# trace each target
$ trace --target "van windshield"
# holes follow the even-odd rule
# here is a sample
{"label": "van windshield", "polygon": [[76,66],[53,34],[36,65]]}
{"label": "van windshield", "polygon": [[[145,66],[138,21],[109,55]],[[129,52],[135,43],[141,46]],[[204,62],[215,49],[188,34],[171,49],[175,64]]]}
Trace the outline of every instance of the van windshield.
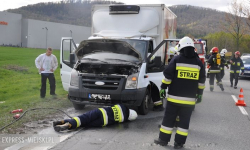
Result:
{"label": "van windshield", "polygon": [[142,60],[144,60],[146,55],[146,53],[147,41],[132,39],[120,39],[118,40],[124,41],[131,45],[135,50],[139,52],[142,58]]}

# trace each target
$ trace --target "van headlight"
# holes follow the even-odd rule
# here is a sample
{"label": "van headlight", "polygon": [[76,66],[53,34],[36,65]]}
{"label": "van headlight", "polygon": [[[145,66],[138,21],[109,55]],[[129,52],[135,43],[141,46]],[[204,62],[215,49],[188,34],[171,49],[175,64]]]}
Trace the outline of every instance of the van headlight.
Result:
{"label": "van headlight", "polygon": [[137,87],[138,77],[138,73],[134,74],[133,74],[129,76],[128,76],[126,84],[125,89],[136,89]]}
{"label": "van headlight", "polygon": [[71,76],[70,85],[72,86],[79,87],[79,79],[78,72],[74,69],[73,68],[71,72]]}

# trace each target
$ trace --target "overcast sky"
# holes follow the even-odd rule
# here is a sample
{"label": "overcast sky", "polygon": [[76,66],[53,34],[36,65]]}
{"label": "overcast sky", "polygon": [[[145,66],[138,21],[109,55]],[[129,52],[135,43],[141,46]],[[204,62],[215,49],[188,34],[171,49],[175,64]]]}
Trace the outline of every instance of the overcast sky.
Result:
{"label": "overcast sky", "polygon": [[[168,6],[176,5],[185,4],[196,6],[206,7],[215,9],[223,11],[227,11],[231,0],[116,0],[114,1],[121,2],[122,2],[126,4],[162,4],[162,3]],[[0,0],[0,11],[17,8],[24,6],[30,5],[31,4],[35,4],[41,2],[56,2],[61,0]]]}

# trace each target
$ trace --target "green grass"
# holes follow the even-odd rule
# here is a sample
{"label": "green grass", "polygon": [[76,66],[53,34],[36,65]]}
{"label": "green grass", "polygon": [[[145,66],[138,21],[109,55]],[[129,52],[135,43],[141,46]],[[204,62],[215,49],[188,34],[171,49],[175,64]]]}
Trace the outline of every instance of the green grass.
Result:
{"label": "green grass", "polygon": [[[47,85],[46,98],[41,100],[40,95],[41,78],[35,65],[35,60],[38,55],[45,53],[45,49],[18,48],[9,47],[0,47],[0,128],[13,120],[13,114],[8,113],[12,110],[22,108],[24,111],[31,108],[42,107],[53,107],[62,109],[71,106],[71,104],[67,98],[67,92],[63,89],[60,76],[60,65],[55,72],[56,84],[56,94],[58,95],[56,99],[52,98],[49,94],[49,85],[47,80]],[[30,115],[28,115],[22,119],[21,123],[27,121],[34,119],[39,119],[44,117],[44,116],[52,114],[54,112],[45,110],[47,111],[41,111],[39,116],[39,112],[29,112]],[[53,50],[53,54],[58,58],[58,65],[60,61],[59,62],[60,50]],[[35,113],[37,117],[30,118]],[[15,127],[15,124],[10,127]]]}

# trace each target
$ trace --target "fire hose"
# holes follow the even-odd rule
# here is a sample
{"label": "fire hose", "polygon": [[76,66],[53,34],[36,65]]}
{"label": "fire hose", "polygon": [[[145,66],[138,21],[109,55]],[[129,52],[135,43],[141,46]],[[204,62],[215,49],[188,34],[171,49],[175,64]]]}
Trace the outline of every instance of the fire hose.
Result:
{"label": "fire hose", "polygon": [[34,109],[29,109],[25,111],[22,115],[19,115],[21,116],[17,118],[17,119],[6,125],[1,128],[0,127],[0,131],[1,131],[11,125],[18,121],[23,117],[24,117],[27,112],[37,110],[46,109],[50,109],[59,111],[63,113],[69,117],[69,118],[73,118],[65,112],[59,109],[53,108],[32,108]]}

